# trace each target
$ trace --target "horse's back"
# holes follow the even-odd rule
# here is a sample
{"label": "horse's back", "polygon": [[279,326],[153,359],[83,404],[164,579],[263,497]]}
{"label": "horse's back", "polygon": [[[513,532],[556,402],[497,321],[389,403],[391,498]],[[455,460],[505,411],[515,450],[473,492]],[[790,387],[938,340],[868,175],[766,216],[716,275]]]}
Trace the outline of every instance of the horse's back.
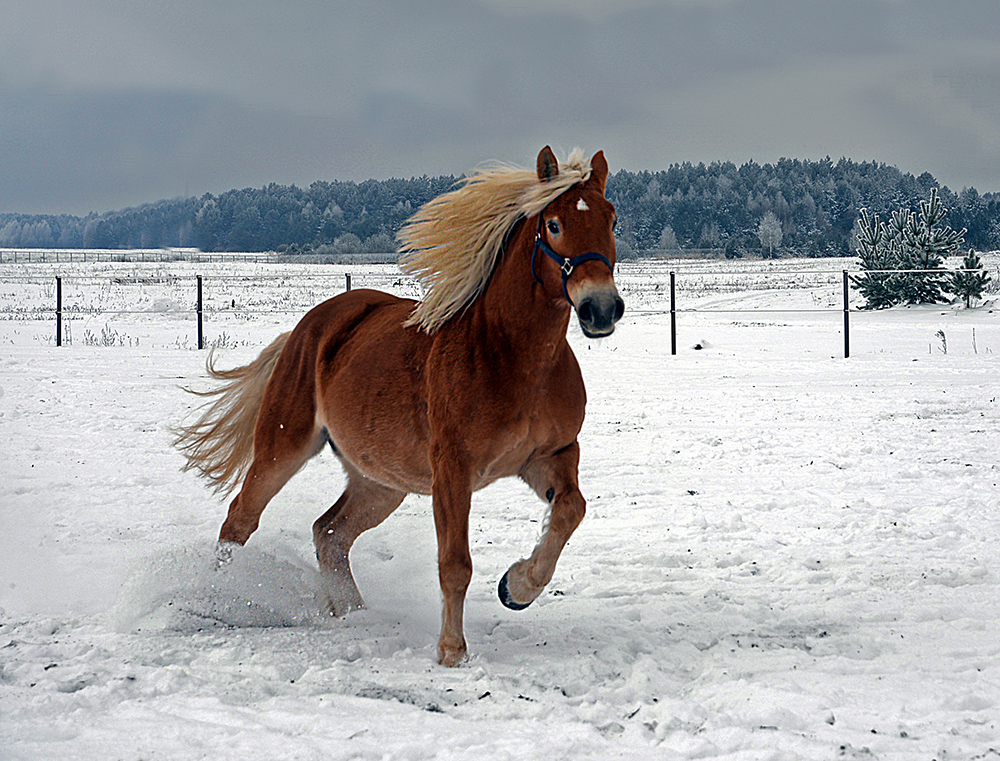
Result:
{"label": "horse's back", "polygon": [[413,300],[401,298],[389,293],[372,289],[356,289],[342,293],[327,300],[312,308],[302,319],[294,330],[292,335],[306,331],[308,336],[318,338],[322,336],[347,332],[373,314],[387,309],[401,314],[400,325],[416,304]]}
{"label": "horse's back", "polygon": [[412,309],[414,302],[383,292],[369,289],[358,289],[337,295],[317,305],[305,314],[289,335],[272,376],[272,383],[278,393],[302,392],[317,381],[317,370],[320,363],[335,358],[340,348],[372,315],[389,311],[399,314],[399,324]]}

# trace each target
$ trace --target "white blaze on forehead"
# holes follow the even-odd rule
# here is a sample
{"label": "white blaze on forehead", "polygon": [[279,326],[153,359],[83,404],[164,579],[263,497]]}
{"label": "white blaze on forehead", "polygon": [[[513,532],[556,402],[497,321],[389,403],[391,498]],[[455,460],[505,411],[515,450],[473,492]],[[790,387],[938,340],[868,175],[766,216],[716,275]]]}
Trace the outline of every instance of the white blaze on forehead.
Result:
{"label": "white blaze on forehead", "polygon": [[577,205],[577,209],[580,211],[590,211],[589,207],[586,203],[583,198],[579,198]]}

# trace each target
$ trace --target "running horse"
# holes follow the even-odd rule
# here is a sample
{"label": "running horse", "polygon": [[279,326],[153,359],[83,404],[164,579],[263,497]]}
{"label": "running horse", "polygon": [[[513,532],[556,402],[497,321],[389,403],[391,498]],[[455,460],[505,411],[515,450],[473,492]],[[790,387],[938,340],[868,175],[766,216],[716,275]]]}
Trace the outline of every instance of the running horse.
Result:
{"label": "running horse", "polygon": [[604,194],[609,169],[602,151],[588,161],[577,149],[561,164],[547,146],[538,154],[535,171],[504,166],[483,169],[422,207],[399,232],[401,268],[424,286],[422,303],[373,290],[351,290],[316,306],[247,366],[220,371],[209,356],[208,371],[221,385],[198,393],[207,398],[197,422],[179,429],[176,444],[187,458],[185,469],[195,469],[223,494],[243,483],[221,528],[216,554],[221,566],[255,531],[266,505],[305,462],[329,445],[346,470],[347,487],[333,506],[314,523],[313,534],[323,588],[334,616],[365,606],[350,568],[349,552],[358,535],[384,521],[410,492],[432,495],[444,615],[437,651],[440,664],[457,666],[468,653],[463,631],[464,600],[472,575],[468,527],[472,493],[501,478],[517,475],[548,504],[550,512],[543,535],[529,557],[515,562],[498,582],[501,603],[517,611],[530,605],[550,580],[564,545],[585,515],[585,501],[578,486],[579,434],[584,419],[586,396],[580,369],[566,336],[573,310],[585,335],[592,338],[610,335],[625,309],[614,282],[616,213]]}

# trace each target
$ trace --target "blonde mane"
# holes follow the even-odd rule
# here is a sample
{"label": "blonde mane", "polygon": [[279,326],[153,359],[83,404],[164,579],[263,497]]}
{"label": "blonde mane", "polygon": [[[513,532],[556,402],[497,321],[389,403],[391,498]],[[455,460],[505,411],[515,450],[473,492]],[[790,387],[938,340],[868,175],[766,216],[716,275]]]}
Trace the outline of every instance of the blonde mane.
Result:
{"label": "blonde mane", "polygon": [[406,321],[407,326],[416,325],[431,334],[481,294],[497,262],[505,237],[519,219],[540,213],[546,206],[574,185],[590,178],[591,168],[581,149],[575,149],[564,162],[560,162],[558,175],[542,182],[535,171],[501,165],[489,167],[461,181],[459,187],[428,202],[410,219],[398,234],[401,269],[416,279],[424,287],[425,295]]}

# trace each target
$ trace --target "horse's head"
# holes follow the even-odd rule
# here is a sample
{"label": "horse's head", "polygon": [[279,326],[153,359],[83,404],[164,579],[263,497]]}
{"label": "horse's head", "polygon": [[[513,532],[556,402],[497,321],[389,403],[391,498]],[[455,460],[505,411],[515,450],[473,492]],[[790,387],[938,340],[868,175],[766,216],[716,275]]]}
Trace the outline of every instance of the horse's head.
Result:
{"label": "horse's head", "polygon": [[[614,228],[617,219],[614,207],[604,196],[609,167],[602,150],[591,158],[589,178],[572,186],[544,208],[538,219],[538,228],[532,260],[532,270],[536,278],[550,294],[557,298],[565,298],[575,309],[582,332],[592,338],[610,335],[626,309],[614,282],[614,267],[616,259]],[[559,164],[550,148],[545,146],[536,160],[539,182],[548,182],[559,174]]]}

